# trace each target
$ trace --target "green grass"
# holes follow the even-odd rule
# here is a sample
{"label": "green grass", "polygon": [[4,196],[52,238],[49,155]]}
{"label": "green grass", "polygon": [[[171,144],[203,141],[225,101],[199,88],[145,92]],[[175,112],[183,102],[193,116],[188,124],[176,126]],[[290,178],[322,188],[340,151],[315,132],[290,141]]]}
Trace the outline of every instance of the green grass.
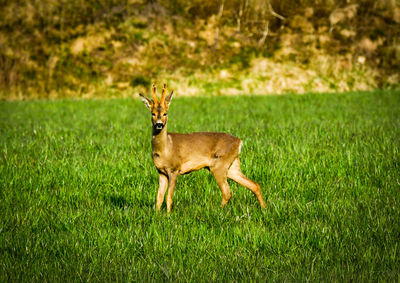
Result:
{"label": "green grass", "polygon": [[268,207],[262,212],[255,197],[243,187],[231,182],[233,197],[226,208],[220,209],[221,195],[212,175],[204,170],[179,177],[171,215],[167,216],[165,204],[160,214],[154,208],[158,179],[151,157],[150,115],[139,100],[107,100],[0,102],[0,281],[177,281],[263,281],[267,280],[310,281],[399,281],[400,266],[400,92],[375,92],[323,95],[244,97],[176,98],[172,101],[169,119],[169,130],[178,132],[201,131],[227,131],[243,139],[244,145],[241,156],[243,172],[261,185]]}

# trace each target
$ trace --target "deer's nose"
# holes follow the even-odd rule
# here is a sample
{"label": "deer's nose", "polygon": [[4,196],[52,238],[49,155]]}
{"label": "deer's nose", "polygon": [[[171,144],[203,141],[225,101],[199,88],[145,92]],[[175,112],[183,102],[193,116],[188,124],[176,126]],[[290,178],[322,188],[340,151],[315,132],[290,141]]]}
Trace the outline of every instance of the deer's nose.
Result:
{"label": "deer's nose", "polygon": [[155,125],[155,127],[157,130],[161,130],[164,126],[164,124],[162,123],[157,122]]}

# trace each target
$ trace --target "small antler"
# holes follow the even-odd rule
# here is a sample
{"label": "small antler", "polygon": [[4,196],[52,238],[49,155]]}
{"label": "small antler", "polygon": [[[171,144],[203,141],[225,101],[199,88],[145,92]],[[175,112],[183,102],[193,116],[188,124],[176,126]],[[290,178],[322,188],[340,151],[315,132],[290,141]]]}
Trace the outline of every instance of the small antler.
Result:
{"label": "small antler", "polygon": [[160,104],[163,104],[164,103],[167,92],[167,86],[164,82],[164,85],[161,97]]}
{"label": "small antler", "polygon": [[152,86],[152,96],[154,103],[158,103],[157,102],[156,87],[154,83]]}

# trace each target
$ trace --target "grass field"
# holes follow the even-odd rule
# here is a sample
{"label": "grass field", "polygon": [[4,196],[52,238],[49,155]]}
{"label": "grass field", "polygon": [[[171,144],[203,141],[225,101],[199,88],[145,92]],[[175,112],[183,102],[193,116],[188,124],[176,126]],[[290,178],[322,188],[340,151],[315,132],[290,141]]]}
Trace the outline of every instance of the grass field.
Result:
{"label": "grass field", "polygon": [[151,159],[151,130],[149,113],[138,99],[63,101],[0,102],[0,281],[196,281],[263,281],[268,280],[309,281],[400,281],[400,92],[375,92],[367,93],[293,95],[262,97],[216,97],[194,98],[174,98],[169,114],[169,131],[183,132],[198,131],[222,131],[231,133],[245,140],[241,156],[243,172],[261,185],[268,207],[262,211],[256,199],[247,189],[231,182],[233,196],[227,207],[220,209],[221,195],[212,175],[204,170],[179,177],[171,216],[167,215],[165,205],[159,214],[154,208],[158,182],[157,174]]}

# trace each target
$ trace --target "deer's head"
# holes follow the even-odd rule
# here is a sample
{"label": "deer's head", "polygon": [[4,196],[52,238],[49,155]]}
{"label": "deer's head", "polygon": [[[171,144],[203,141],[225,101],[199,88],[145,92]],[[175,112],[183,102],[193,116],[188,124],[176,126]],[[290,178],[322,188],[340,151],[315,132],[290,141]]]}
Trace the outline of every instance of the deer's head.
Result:
{"label": "deer's head", "polygon": [[146,107],[149,109],[152,115],[152,119],[153,131],[157,133],[161,132],[162,129],[166,126],[168,118],[168,109],[173,95],[173,91],[167,96],[167,87],[165,83],[163,89],[162,93],[161,98],[158,102],[156,88],[153,83],[152,90],[152,99],[150,99],[141,94],[139,94]]}

